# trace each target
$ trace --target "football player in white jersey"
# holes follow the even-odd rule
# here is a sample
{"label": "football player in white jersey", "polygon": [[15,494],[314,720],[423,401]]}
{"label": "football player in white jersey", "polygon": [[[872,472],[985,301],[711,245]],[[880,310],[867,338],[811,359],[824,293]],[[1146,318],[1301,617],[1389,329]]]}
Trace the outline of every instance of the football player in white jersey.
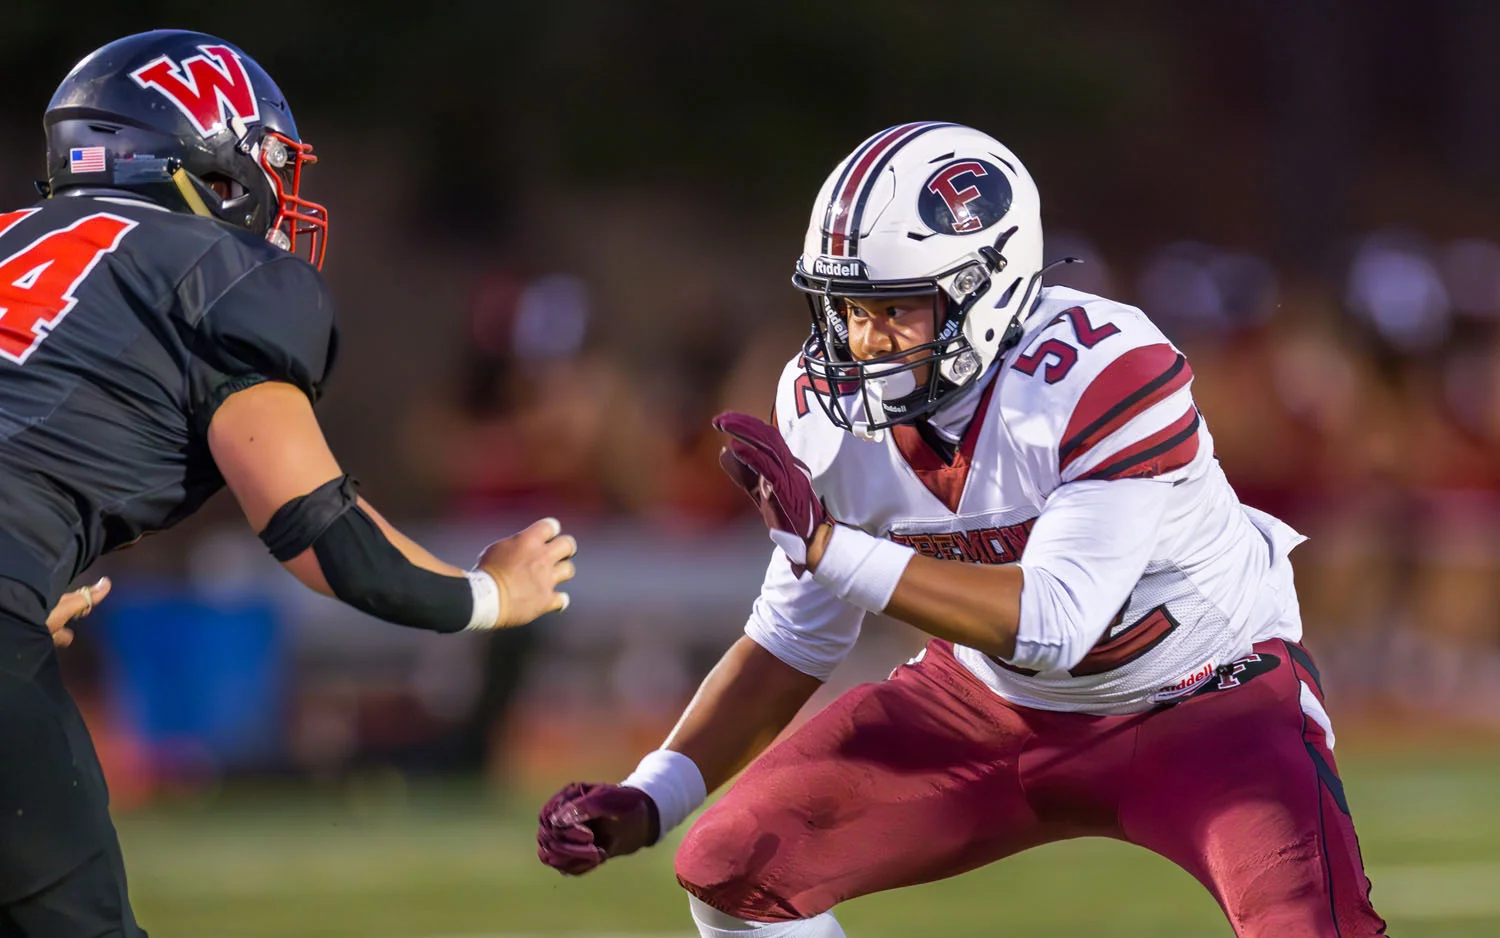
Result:
{"label": "football player in white jersey", "polygon": [[[843,934],[830,909],[845,898],[955,875],[1039,844],[1082,835],[1119,838],[1169,857],[1209,888],[1242,938],[1382,936],[1333,753],[1334,737],[1315,666],[1305,649],[1288,553],[1302,538],[1278,519],[1241,505],[1214,456],[1212,438],[1192,399],[1189,364],[1140,310],[1062,287],[1044,287],[1039,193],[1021,161],[991,136],[954,124],[918,121],[875,134],[839,164],[819,192],[793,283],[810,298],[813,334],[779,382],[772,425],[739,413],[715,420],[730,441],[721,462],[759,507],[776,546],[744,635],[706,679],[670,737],[620,785],[571,783],[543,808],[538,839],[542,861],[572,875],[655,842],[754,759],[737,783],[688,831],[675,864],[700,933],[718,938],[826,938]],[[935,636],[923,653],[883,682],[856,687],[762,754],[853,646],[866,611],[885,612]]]}

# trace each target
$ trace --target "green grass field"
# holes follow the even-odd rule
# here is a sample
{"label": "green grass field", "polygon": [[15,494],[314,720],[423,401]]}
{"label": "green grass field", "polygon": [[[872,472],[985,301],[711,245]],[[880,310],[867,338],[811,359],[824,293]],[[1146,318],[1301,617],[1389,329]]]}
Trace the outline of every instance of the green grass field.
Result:
{"label": "green grass field", "polygon": [[[499,801],[472,790],[388,788],[334,797],[240,793],[123,814],[119,819],[139,917],[156,938],[179,936],[359,936],[363,938],[470,938],[530,935],[694,935],[670,870],[671,850],[659,848],[612,863],[582,879],[565,879],[538,864],[534,856],[532,799]],[[1187,875],[1145,851],[1102,840],[1082,840],[1044,848],[950,881],[854,901],[840,908],[840,918],[851,937],[924,936],[1191,938],[1232,935],[1210,897]],[[1347,757],[1342,766],[1373,882],[1376,907],[1391,922],[1391,935],[1430,938],[1492,938],[1500,930],[1500,754],[1466,754]]]}

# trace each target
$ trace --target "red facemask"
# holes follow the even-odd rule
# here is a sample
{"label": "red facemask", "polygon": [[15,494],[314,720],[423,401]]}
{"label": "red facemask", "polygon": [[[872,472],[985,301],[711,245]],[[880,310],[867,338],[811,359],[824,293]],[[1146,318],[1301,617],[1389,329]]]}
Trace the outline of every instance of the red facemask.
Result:
{"label": "red facemask", "polygon": [[320,270],[327,250],[328,216],[325,206],[299,197],[303,165],[317,162],[311,144],[301,143],[273,131],[267,131],[260,144],[259,160],[275,187],[278,211],[267,234],[269,240],[291,253],[298,253],[304,246],[306,250],[305,258]]}

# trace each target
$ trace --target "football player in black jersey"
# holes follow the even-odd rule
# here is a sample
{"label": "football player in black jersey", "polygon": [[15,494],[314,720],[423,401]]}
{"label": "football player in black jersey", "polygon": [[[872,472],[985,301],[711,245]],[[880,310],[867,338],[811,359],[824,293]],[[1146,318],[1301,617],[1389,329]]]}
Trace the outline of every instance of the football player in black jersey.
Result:
{"label": "football player in black jersey", "polygon": [[516,626],[568,604],[558,585],[572,576],[575,544],[551,518],[490,546],[470,572],[441,561],[402,535],[361,498],[326,444],[312,409],[328,377],[337,346],[332,300],[318,271],[325,249],[327,213],[300,193],[303,169],[314,161],[277,86],[247,54],[214,36],[159,30],[116,40],[85,58],[64,79],[46,110],[47,178],[40,203],[0,214],[0,935],[137,936],[102,772],[83,722],[61,682],[48,621],[62,643],[66,618],[93,605],[90,591],[64,592],[99,555],[180,522],[226,484],[272,554],[306,585],[390,622],[445,632]]}

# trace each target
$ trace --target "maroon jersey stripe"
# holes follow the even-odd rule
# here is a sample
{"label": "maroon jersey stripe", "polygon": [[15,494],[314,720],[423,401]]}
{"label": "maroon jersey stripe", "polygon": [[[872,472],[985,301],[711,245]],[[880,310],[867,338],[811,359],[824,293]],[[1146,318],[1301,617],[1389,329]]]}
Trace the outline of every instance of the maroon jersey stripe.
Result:
{"label": "maroon jersey stripe", "polygon": [[1170,425],[1118,454],[1109,462],[1080,477],[1081,480],[1114,480],[1126,478],[1144,478],[1160,475],[1185,466],[1196,457],[1199,447],[1200,417],[1195,407],[1190,406],[1185,414]]}
{"label": "maroon jersey stripe", "polygon": [[1185,358],[1169,345],[1156,344],[1130,350],[1106,367],[1085,390],[1073,412],[1059,448],[1059,469],[1064,470],[1097,443],[1139,415],[1187,385],[1193,376]]}

